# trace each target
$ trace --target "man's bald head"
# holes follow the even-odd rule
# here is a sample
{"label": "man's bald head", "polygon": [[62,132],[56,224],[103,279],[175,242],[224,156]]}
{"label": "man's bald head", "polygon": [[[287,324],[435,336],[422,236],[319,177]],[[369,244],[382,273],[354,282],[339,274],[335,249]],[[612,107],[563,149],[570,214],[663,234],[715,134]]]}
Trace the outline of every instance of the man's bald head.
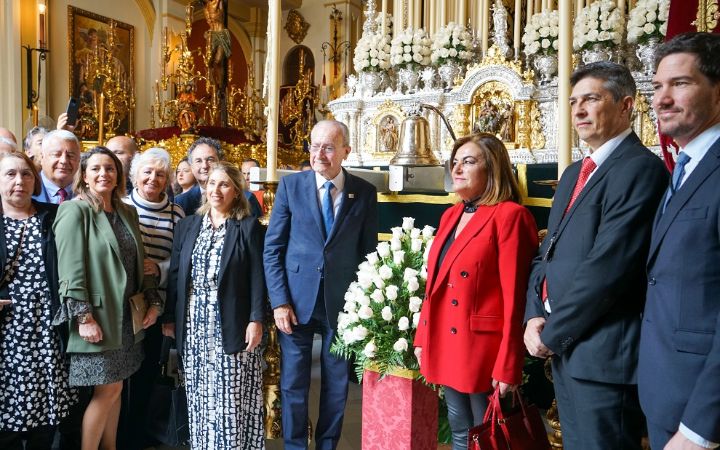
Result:
{"label": "man's bald head", "polygon": [[16,151],[17,151],[17,144],[10,139],[2,136],[0,136],[0,153],[12,153]]}
{"label": "man's bald head", "polygon": [[138,149],[133,139],[127,136],[115,136],[107,141],[105,146],[115,154],[121,162],[123,166],[124,173],[128,175],[131,162]]}
{"label": "man's bald head", "polygon": [[2,127],[0,127],[0,137],[2,137],[10,140],[16,144],[17,144],[17,140],[14,134],[9,129]]}

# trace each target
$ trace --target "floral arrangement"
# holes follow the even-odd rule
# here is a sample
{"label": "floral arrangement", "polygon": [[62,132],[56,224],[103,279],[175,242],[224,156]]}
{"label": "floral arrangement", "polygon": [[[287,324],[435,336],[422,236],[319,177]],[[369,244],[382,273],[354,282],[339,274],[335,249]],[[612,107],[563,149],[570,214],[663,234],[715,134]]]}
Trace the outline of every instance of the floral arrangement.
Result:
{"label": "floral arrangement", "polygon": [[391,241],[379,243],[375,252],[370,253],[358,267],[357,280],[352,283],[346,293],[343,312],[339,313],[337,335],[330,351],[345,358],[355,357],[356,371],[361,379],[364,368],[371,366],[382,374],[386,374],[397,368],[419,370],[412,346],[422,306],[427,276],[427,255],[433,240],[434,227],[426,226],[421,230],[414,227],[414,218],[405,217],[401,227],[393,227]]}
{"label": "floral arrangement", "polygon": [[524,53],[528,56],[538,53],[546,55],[555,54],[558,49],[559,19],[559,14],[557,10],[552,11],[546,11],[534,14],[526,26],[522,41],[524,45]]}
{"label": "floral arrangement", "polygon": [[440,28],[435,34],[432,39],[432,47],[431,59],[432,63],[438,66],[442,65],[448,62],[460,62],[469,60],[473,57],[472,42],[472,36],[468,29],[460,24],[452,22]]}
{"label": "floral arrangement", "polygon": [[667,25],[669,14],[670,0],[639,0],[635,6],[630,12],[627,28],[627,39],[629,43],[636,43],[645,44],[652,38],[662,40],[667,32]]}
{"label": "floral arrangement", "polygon": [[622,36],[621,31],[623,23],[623,17],[620,11],[612,0],[603,0],[593,3],[582,9],[580,15],[576,20],[573,32],[573,45],[575,50],[583,50],[588,49],[597,44],[607,47],[620,44]]}
{"label": "floral arrangement", "polygon": [[392,66],[407,68],[430,65],[431,45],[430,40],[426,32],[422,29],[414,30],[411,28],[407,28],[392,39],[391,48],[391,62]]}
{"label": "floral arrangement", "polygon": [[388,35],[382,35],[379,33],[367,33],[362,36],[357,43],[353,60],[356,72],[386,70],[390,68],[390,39]]}

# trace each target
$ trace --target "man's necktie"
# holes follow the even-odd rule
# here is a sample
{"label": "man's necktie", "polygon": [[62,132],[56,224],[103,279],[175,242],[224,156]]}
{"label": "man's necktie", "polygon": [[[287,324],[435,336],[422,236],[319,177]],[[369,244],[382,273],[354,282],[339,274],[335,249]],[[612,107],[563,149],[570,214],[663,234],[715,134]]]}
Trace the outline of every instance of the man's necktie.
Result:
{"label": "man's necktie", "polygon": [[[565,215],[572,206],[584,187],[590,175],[597,167],[596,163],[589,157],[585,157],[582,163],[579,175],[569,202],[564,212]],[[546,277],[543,281],[542,290],[542,299],[546,310],[550,313],[550,308],[547,302],[548,298],[547,281]]]}
{"label": "man's necktie", "polygon": [[680,188],[681,182],[685,173],[685,166],[691,159],[686,153],[680,152],[673,171],[672,176],[670,187],[668,191],[664,202],[663,209],[663,214],[671,198],[676,192]]}
{"label": "man's necktie", "polygon": [[68,195],[67,191],[63,188],[62,188],[57,191],[57,196],[61,197],[60,198],[59,203],[60,205],[62,203],[67,199]]}
{"label": "man's necktie", "polygon": [[324,185],[325,191],[322,202],[322,210],[326,235],[328,238],[332,229],[334,222],[334,211],[333,204],[332,191],[334,184],[330,181],[326,181]]}

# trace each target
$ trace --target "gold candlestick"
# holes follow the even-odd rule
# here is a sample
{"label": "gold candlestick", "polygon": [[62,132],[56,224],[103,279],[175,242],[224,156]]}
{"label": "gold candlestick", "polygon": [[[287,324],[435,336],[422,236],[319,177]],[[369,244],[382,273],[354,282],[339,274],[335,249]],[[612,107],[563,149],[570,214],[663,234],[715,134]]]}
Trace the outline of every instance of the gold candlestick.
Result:
{"label": "gold candlestick", "polygon": [[99,126],[98,145],[103,145],[104,141],[104,93],[100,93],[99,100],[98,122]]}

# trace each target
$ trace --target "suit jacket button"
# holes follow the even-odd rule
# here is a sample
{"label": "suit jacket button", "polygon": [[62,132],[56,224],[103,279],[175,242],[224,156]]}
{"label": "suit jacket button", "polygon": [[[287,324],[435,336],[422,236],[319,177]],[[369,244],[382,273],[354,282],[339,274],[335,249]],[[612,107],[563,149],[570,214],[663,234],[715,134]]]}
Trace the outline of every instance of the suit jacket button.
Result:
{"label": "suit jacket button", "polygon": [[460,277],[467,278],[469,275],[467,271],[462,271],[460,275],[462,276]]}
{"label": "suit jacket button", "polygon": [[457,306],[458,305],[458,301],[455,299],[454,298],[451,302],[451,303],[453,306]]}
{"label": "suit jacket button", "polygon": [[650,279],[649,277],[648,284],[652,286],[656,285],[656,279],[651,277]]}
{"label": "suit jacket button", "polygon": [[453,326],[450,330],[451,334],[457,334],[457,329],[454,327]]}

